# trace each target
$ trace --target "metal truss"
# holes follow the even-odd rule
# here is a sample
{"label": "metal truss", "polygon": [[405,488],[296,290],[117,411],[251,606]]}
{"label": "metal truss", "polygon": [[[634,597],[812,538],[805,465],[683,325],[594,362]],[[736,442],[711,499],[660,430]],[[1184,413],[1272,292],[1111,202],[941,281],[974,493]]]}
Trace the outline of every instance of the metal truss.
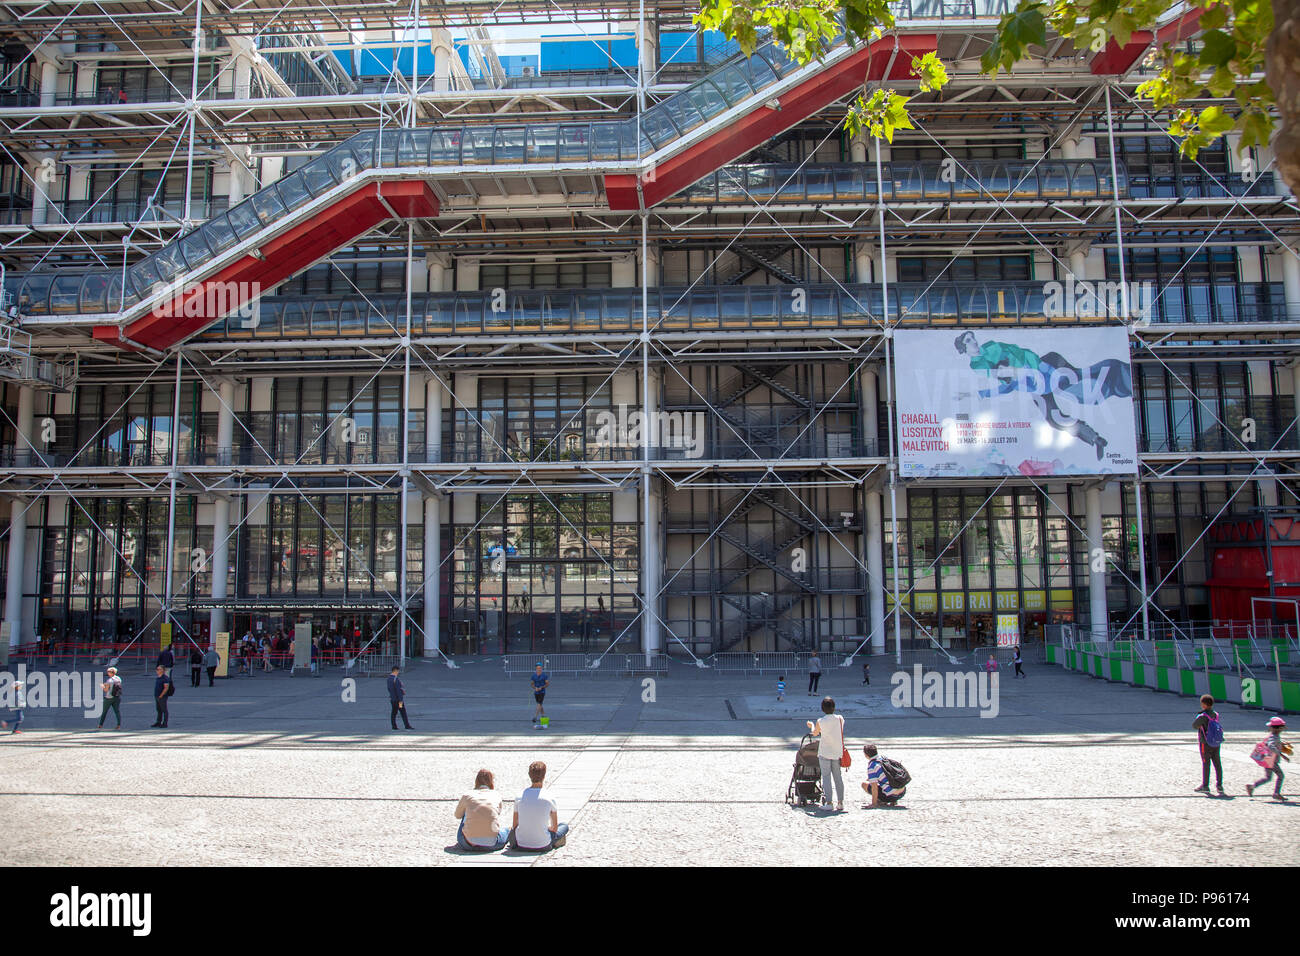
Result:
{"label": "metal truss", "polygon": [[[809,240],[859,240],[876,229],[881,300],[888,303],[887,263],[891,243],[959,255],[1000,243],[1029,241],[1070,275],[1056,248],[1065,241],[1114,239],[1123,266],[1124,225],[1241,245],[1240,228],[1296,254],[1279,233],[1300,226],[1294,198],[1250,197],[1173,202],[1115,198],[1110,202],[1034,204],[987,194],[964,204],[885,200],[880,150],[875,153],[877,204],[783,203],[776,196],[699,210],[671,202],[630,214],[603,208],[598,170],[419,170],[438,181],[445,212],[438,222],[390,223],[357,242],[405,246],[408,326],[362,340],[190,341],[166,356],[131,356],[105,375],[145,376],[122,404],[162,372],[188,373],[212,393],[267,459],[265,465],[190,464],[177,461],[179,415],[173,414],[171,464],[127,469],[74,464],[99,436],[93,435],[67,464],[45,462],[0,474],[0,491],[24,497],[27,511],[46,494],[65,495],[122,560],[120,547],[84,504],[93,497],[169,497],[168,521],[174,528],[177,495],[238,499],[290,494],[307,500],[328,534],[352,547],[311,502],[312,495],[401,495],[399,589],[392,594],[361,561],[401,627],[403,656],[408,612],[424,584],[471,541],[483,518],[464,531],[411,593],[405,564],[409,526],[405,509],[411,485],[424,494],[536,495],[549,502],[555,493],[637,491],[648,518],[657,485],[672,491],[781,489],[806,510],[819,532],[845,550],[871,587],[891,600],[896,641],[904,614],[919,628],[899,581],[896,554],[893,583],[875,579],[860,553],[848,547],[800,492],[830,488],[890,494],[894,546],[898,543],[898,457],[894,436],[892,334],[900,325],[887,314],[875,327],[776,334],[676,332],[648,315],[650,244],[727,238],[718,255],[753,237],[775,237],[803,251],[844,295],[855,294],[812,254]],[[602,462],[416,462],[408,447],[412,374],[429,376],[456,398],[446,373],[453,368],[580,368],[606,376],[640,371],[643,411],[655,407],[651,374],[686,364],[752,359],[760,341],[762,361],[840,362],[850,371],[830,399],[811,404],[798,441],[864,368],[878,368],[886,376],[888,453],[854,458],[762,457],[685,376],[693,396],[755,456],[751,459],[663,460],[653,456],[648,432],[638,460]],[[185,164],[189,191],[196,162],[248,149],[310,154],[359,129],[431,122],[606,116],[641,110],[678,87],[638,68],[624,86],[432,91],[392,70],[385,91],[322,97],[207,100],[198,85],[199,48],[195,43],[191,88],[177,102],[98,110],[76,107],[0,109],[0,149],[23,168],[14,151],[58,151],[90,136],[132,151],[138,163]],[[409,277],[418,252],[548,238],[583,248],[635,247],[641,255],[642,328],[622,334],[574,336],[412,336]],[[211,377],[328,369],[343,359],[374,379],[401,367],[403,387],[402,462],[335,466],[277,462],[221,397]],[[1036,168],[1072,125],[1105,115],[1113,170],[1112,94],[1152,119],[1124,90],[1128,80],[1101,86],[1077,70],[1046,67],[1037,74],[1018,74],[991,92],[973,76],[957,76],[943,101],[916,98],[917,130],[966,172],[942,141],[955,116],[1012,109],[1049,136]],[[284,5],[179,6],[173,15],[235,34],[341,30],[357,23],[399,30],[421,18],[420,5],[345,0],[341,5],[292,0]],[[130,48],[165,77],[157,12],[151,4],[127,2],[112,7],[67,3],[0,3],[5,18],[34,49],[69,30],[96,30]],[[66,220],[39,231],[0,226],[0,253],[41,262],[75,248],[114,268],[135,252],[166,242],[197,220],[188,191],[185,214],[177,222],[105,224]],[[1251,482],[1267,475],[1295,499],[1298,452],[1255,448],[1225,452],[1144,454],[1133,486],[1140,519],[1142,484],[1180,480],[1236,482],[1236,490],[1205,530]],[[438,5],[438,25],[470,27],[500,21],[558,24],[634,18],[643,36],[647,16],[683,24],[692,12],[676,0],[603,2],[574,12],[552,0],[455,1]],[[1291,326],[1166,328],[1133,325],[1129,329],[1136,357],[1157,362],[1186,387],[1169,363],[1200,339],[1253,341],[1272,354],[1294,354],[1300,345],[1275,342]],[[660,613],[673,578],[633,593],[639,609],[627,627],[654,625],[695,656]],[[176,588],[169,549],[167,586],[160,596],[141,583],[159,609],[140,632],[161,619],[177,623],[175,597],[200,571]],[[1144,532],[1139,523],[1140,579],[1134,583],[1110,554],[1111,566],[1141,595],[1144,631],[1149,631]],[[528,176],[532,196],[524,200],[508,192],[500,177]],[[1012,485],[1032,486],[1055,505],[1043,486],[1030,478],[999,481],[987,498]],[[988,21],[971,21],[961,49],[991,29]],[[589,179],[589,202],[558,173]],[[689,563],[726,527],[724,517],[694,550]],[[558,189],[537,189],[538,173],[557,174]],[[1164,584],[1203,538],[1203,531],[1154,589]],[[608,559],[569,521],[570,528],[612,572]],[[251,516],[247,507],[225,536],[227,545]],[[473,185],[494,177],[499,199]],[[789,184],[817,152],[814,147],[784,181]],[[492,431],[475,418],[479,432],[504,453]],[[1205,355],[1222,357],[1218,344],[1204,344]],[[52,334],[60,321],[31,323]],[[938,554],[959,541],[972,516]],[[588,411],[589,396],[566,425]],[[342,410],[311,444],[323,440]],[[837,132],[833,123],[817,147]],[[1087,536],[1066,513],[1074,533]]]}

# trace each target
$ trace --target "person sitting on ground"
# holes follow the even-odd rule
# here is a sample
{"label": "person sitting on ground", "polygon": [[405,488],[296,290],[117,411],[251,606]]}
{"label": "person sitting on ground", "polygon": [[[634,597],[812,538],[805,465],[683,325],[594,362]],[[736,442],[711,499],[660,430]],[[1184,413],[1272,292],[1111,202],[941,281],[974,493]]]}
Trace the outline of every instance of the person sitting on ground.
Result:
{"label": "person sitting on ground", "polygon": [[455,818],[461,821],[457,834],[457,844],[464,850],[473,852],[501,850],[506,846],[511,833],[510,829],[500,825],[502,801],[494,788],[494,777],[490,770],[480,769],[476,776],[474,790],[461,797],[454,814]]}
{"label": "person sitting on ground", "polygon": [[563,846],[566,842],[569,825],[559,822],[558,804],[551,795],[543,789],[547,767],[543,761],[534,761],[528,768],[530,785],[515,803],[512,828],[510,834],[510,845],[516,849],[532,852],[543,852]]}
{"label": "person sitting on ground", "polygon": [[882,805],[893,806],[905,795],[906,787],[896,789],[891,786],[878,755],[878,748],[873,744],[866,744],[863,749],[864,755],[867,759],[867,781],[862,784],[862,788],[871,796],[871,803],[864,808],[868,809],[877,808]]}

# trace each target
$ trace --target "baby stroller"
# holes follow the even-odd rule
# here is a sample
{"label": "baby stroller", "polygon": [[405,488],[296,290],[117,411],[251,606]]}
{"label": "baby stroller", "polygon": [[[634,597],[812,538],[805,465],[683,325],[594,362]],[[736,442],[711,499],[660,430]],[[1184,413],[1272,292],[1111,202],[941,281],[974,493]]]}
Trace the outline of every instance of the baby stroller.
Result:
{"label": "baby stroller", "polygon": [[785,801],[791,806],[804,806],[810,804],[820,804],[823,795],[820,784],[821,774],[818,758],[819,742],[810,734],[805,734],[798,749]]}

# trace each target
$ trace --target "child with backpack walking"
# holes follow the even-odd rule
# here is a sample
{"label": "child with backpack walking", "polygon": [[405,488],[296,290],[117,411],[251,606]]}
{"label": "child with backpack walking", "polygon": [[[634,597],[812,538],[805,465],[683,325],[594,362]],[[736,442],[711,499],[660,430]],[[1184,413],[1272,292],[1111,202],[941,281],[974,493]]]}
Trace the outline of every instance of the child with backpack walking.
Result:
{"label": "child with backpack walking", "polygon": [[786,686],[785,678],[782,674],[778,679],[777,688],[777,698],[778,702],[782,702],[784,698]]}
{"label": "child with backpack walking", "polygon": [[1220,756],[1220,748],[1223,741],[1223,730],[1219,716],[1214,709],[1215,700],[1211,695],[1205,694],[1200,697],[1201,711],[1192,724],[1197,731],[1202,765],[1202,784],[1193,792],[1209,793],[1209,778],[1211,765],[1215,772],[1217,793],[1222,796],[1226,795],[1223,785],[1223,777]]}
{"label": "child with backpack walking", "polygon": [[1281,732],[1287,725],[1283,718],[1276,716],[1268,720],[1269,736],[1257,744],[1251,756],[1253,760],[1265,769],[1265,777],[1245,787],[1248,796],[1253,795],[1254,790],[1266,784],[1270,778],[1277,776],[1273,797],[1274,801],[1285,802],[1289,799],[1281,793],[1284,776],[1280,767],[1280,760],[1290,760],[1291,746],[1281,740]]}

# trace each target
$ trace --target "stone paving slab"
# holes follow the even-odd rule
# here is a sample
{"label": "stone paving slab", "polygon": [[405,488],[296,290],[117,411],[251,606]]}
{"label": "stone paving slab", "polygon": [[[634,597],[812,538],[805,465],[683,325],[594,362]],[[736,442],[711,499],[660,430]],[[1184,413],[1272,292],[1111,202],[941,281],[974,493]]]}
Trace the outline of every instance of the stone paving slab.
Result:
{"label": "stone paving slab", "polygon": [[[1231,800],[1193,794],[1200,770],[1191,724],[1196,702],[1041,667],[1026,681],[1003,681],[999,716],[986,720],[973,710],[891,709],[887,667],[876,664],[870,688],[839,668],[823,677],[823,689],[841,701],[855,764],[846,771],[847,812],[832,814],[784,805],[795,747],[820,701],[797,693],[777,708],[770,680],[689,673],[658,679],[648,700],[641,680],[556,680],[546,702],[553,728],[535,731],[528,689],[488,668],[416,666],[404,677],[415,730],[390,732],[383,681],[357,681],[357,703],[343,703],[340,678],[300,679],[277,673],[192,690],[182,679],[168,731],[144,729],[154,716],[141,678],[128,681],[125,732],[100,731],[76,712],[29,709],[22,736],[0,735],[0,809],[7,822],[8,865],[155,864],[160,852],[185,865],[370,864],[481,866],[847,864],[1293,865],[1300,856],[1297,807],[1244,796],[1244,784],[1262,774],[1247,756],[1269,715],[1225,705],[1224,769]],[[464,854],[454,847],[456,802],[481,766],[494,770],[508,817],[533,759],[543,759],[572,834],[566,847],[552,854]],[[905,763],[915,778],[901,809],[862,811],[863,743],[868,739]]]}

